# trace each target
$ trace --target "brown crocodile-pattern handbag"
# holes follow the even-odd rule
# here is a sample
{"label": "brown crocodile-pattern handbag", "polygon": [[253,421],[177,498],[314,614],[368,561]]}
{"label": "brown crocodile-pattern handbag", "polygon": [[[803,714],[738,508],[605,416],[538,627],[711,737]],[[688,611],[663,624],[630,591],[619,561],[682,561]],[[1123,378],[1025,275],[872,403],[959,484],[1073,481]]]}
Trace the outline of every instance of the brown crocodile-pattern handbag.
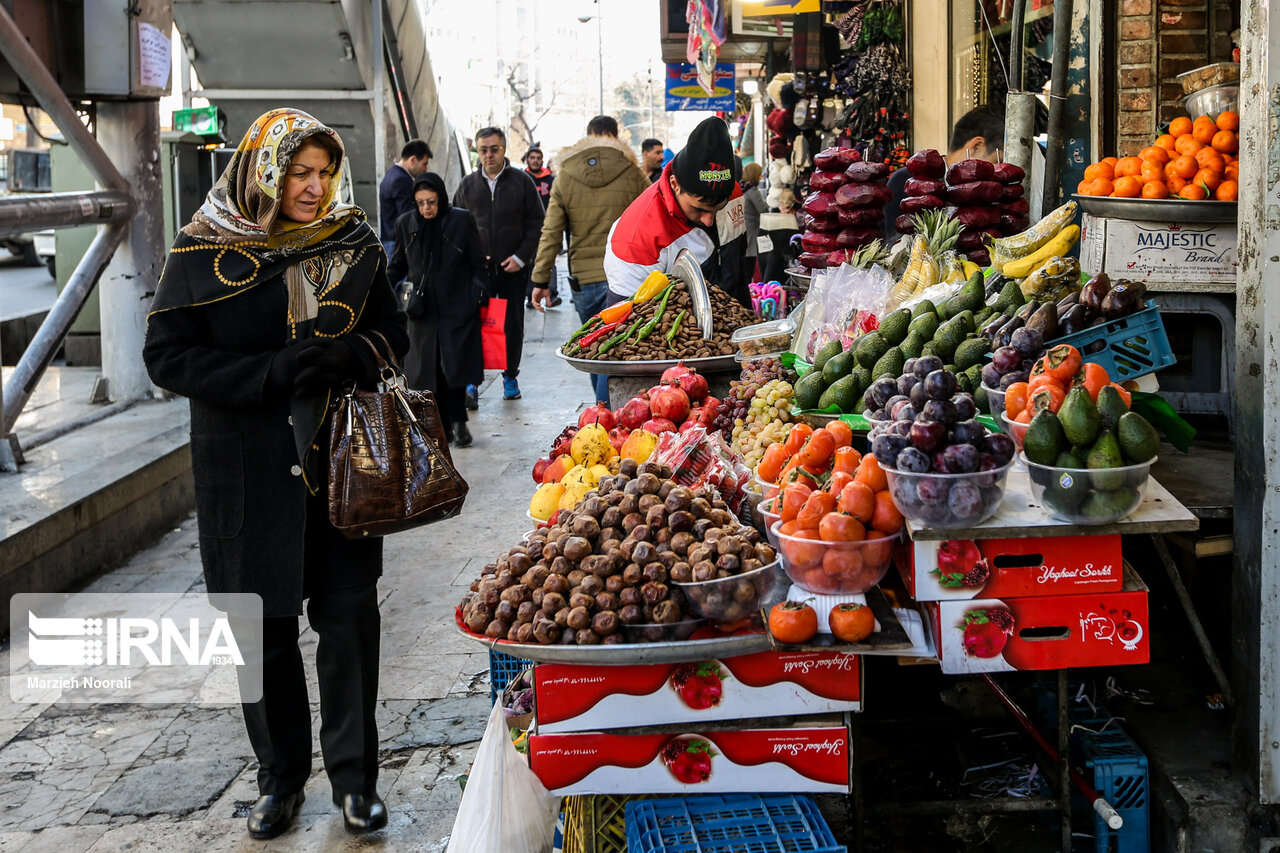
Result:
{"label": "brown crocodile-pattern handbag", "polygon": [[387,360],[373,343],[359,335],[373,352],[383,380],[379,391],[363,391],[353,386],[344,390],[336,400],[331,413],[329,508],[330,522],[349,539],[387,535],[454,516],[461,510],[469,487],[453,465],[433,394],[410,389],[388,345]]}

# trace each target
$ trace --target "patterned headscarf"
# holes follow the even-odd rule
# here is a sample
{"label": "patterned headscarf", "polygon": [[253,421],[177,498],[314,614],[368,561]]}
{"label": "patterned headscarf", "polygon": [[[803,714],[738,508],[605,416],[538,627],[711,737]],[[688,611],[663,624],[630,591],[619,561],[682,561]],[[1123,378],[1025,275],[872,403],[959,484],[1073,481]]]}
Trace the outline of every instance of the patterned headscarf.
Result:
{"label": "patterned headscarf", "polygon": [[305,248],[328,237],[354,215],[362,215],[358,208],[336,202],[346,156],[340,156],[326,196],[321,200],[316,220],[306,223],[293,222],[280,217],[280,194],[291,160],[309,138],[321,134],[328,135],[344,151],[341,140],[336,132],[303,111],[283,108],[267,112],[256,120],[246,133],[226,169],[191,222],[181,230],[189,236],[221,244],[252,242],[270,249],[280,249],[286,252]]}

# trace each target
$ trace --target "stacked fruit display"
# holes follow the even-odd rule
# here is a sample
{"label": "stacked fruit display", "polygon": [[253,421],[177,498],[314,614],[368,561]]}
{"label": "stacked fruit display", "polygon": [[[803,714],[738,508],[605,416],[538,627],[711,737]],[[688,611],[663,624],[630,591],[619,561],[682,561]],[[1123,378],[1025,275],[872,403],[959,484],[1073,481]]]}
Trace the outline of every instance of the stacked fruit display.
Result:
{"label": "stacked fruit display", "polygon": [[815,171],[809,179],[810,192],[804,202],[805,219],[801,242],[804,251],[798,262],[806,268],[823,268],[847,262],[852,254],[877,242],[882,236],[883,207],[893,197],[886,183],[890,170],[886,164],[863,162],[856,148],[829,148],[814,156]]}
{"label": "stacked fruit display", "polygon": [[1143,417],[1129,410],[1130,392],[1109,381],[1105,370],[1096,364],[1080,364],[1078,351],[1065,345],[1050,348],[1025,389],[1013,385],[1006,400],[1006,414],[1017,424],[1026,424],[1022,447],[1032,481],[1033,495],[1051,516],[1076,523],[1106,523],[1125,517],[1138,506],[1159,447],[1159,434]]}
{"label": "stacked fruit display", "polygon": [[[1010,236],[1023,231],[1030,225],[1028,216],[1030,208],[1029,203],[1023,196],[1025,191],[1023,183],[1025,172],[1022,168],[1010,163],[1002,163],[994,165],[994,179],[1003,186],[998,206],[1001,215],[998,229],[1001,236]],[[990,263],[988,258],[983,264]]]}
{"label": "stacked fruit display", "polygon": [[990,261],[983,241],[986,236],[996,237],[1022,230],[1027,224],[1028,203],[1022,198],[1024,171],[1009,163],[993,164],[984,160],[967,159],[948,167],[940,152],[930,149],[918,152],[908,159],[906,166],[911,175],[905,185],[905,194],[895,226],[901,234],[919,233],[918,221],[913,219],[913,214],[950,209],[949,217],[961,226],[955,247],[973,262],[984,265]]}
{"label": "stacked fruit display", "polygon": [[804,424],[794,424],[785,442],[770,445],[757,469],[757,476],[771,492],[760,505],[765,514],[779,516],[773,531],[778,540],[784,567],[793,581],[807,591],[822,594],[853,594],[867,591],[882,579],[890,564],[893,544],[901,532],[903,519],[888,496],[886,478],[874,454],[864,456],[851,446],[853,434],[848,424],[838,421],[816,430]]}
{"label": "stacked fruit display", "polygon": [[1079,195],[1128,198],[1236,201],[1238,196],[1238,140],[1239,116],[1234,111],[1225,111],[1216,117],[1200,116],[1193,120],[1186,116],[1178,116],[1169,124],[1169,132],[1158,137],[1154,144],[1144,149],[1135,157],[1108,157],[1087,167],[1077,189]]}
{"label": "stacked fruit display", "polygon": [[[687,638],[698,623],[677,583],[729,579],[759,571],[774,562],[777,553],[752,529],[742,527],[718,499],[709,499],[671,481],[670,467],[624,460],[618,474],[604,477],[577,507],[485,567],[461,602],[461,619],[469,630],[493,638],[525,643],[594,645]],[[744,590],[728,589],[744,617],[754,611],[756,586],[747,580]]]}
{"label": "stacked fruit display", "polygon": [[912,299],[921,297],[937,284],[960,284],[980,270],[976,264],[961,257],[954,249],[961,230],[961,221],[949,218],[945,209],[935,209],[909,215],[914,233],[906,265],[901,277],[891,288],[887,302],[888,309],[893,310]]}

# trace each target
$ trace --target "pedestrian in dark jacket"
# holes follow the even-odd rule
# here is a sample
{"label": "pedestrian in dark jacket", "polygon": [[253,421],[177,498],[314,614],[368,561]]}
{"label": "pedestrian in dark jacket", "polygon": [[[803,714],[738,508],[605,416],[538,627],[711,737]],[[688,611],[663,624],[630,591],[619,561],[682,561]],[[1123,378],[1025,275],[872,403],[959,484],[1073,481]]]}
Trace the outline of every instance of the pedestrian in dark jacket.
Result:
{"label": "pedestrian in dark jacket", "polygon": [[521,170],[511,166],[505,156],[505,135],[499,128],[482,128],[475,136],[481,169],[464,177],[455,195],[454,204],[471,212],[476,221],[485,255],[489,295],[507,299],[505,325],[507,366],[504,372],[504,400],[520,399],[521,394],[517,380],[523,344],[524,318],[524,302],[531,266],[536,254],[544,213],[542,204],[532,180]]}
{"label": "pedestrian in dark jacket", "polygon": [[[394,250],[394,227],[399,218],[413,209],[412,186],[417,177],[427,171],[433,153],[427,143],[420,139],[414,139],[405,144],[401,152],[400,159],[389,168],[379,187],[379,233],[385,252],[389,258]],[[399,282],[393,279],[393,285]]]}
{"label": "pedestrian in dark jacket", "polygon": [[443,180],[429,171],[418,178],[413,187],[416,210],[402,216],[396,227],[396,250],[389,263],[389,277],[394,280],[407,279],[410,289],[408,305],[410,348],[404,365],[410,387],[433,391],[449,440],[461,448],[473,444],[467,424],[465,388],[484,380],[479,308],[489,299],[484,282],[484,258],[476,225],[470,212],[451,206]]}
{"label": "pedestrian in dark jacket", "polygon": [[376,791],[379,740],[376,725],[380,622],[377,587],[382,565],[382,539],[347,540],[328,520],[328,402],[348,383],[372,384],[378,377],[371,344],[398,356],[408,347],[403,317],[387,279],[385,256],[361,210],[336,200],[345,155],[338,134],[303,112],[279,108],[255,121],[200,210],[177,237],[162,273],[149,319],[143,359],[155,384],[190,398],[192,461],[202,564],[211,602],[229,609],[228,592],[261,595],[263,674],[260,698],[246,695],[242,711],[258,764],[259,797],[247,819],[253,838],[272,838],[290,827],[312,767],[311,709],[298,639],[303,600],[318,641],[316,660],[321,706],[320,745],[335,801],[352,833],[385,826],[388,814]]}

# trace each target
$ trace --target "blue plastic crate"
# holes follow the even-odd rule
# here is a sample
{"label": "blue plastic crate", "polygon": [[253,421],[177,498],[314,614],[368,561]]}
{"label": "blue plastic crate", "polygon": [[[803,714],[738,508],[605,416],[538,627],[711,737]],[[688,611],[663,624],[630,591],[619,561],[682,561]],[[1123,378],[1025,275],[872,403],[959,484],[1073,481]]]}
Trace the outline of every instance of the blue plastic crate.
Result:
{"label": "blue plastic crate", "polygon": [[489,654],[489,671],[491,687],[491,703],[496,702],[499,695],[511,681],[530,665],[528,661],[490,649]]}
{"label": "blue plastic crate", "polygon": [[838,844],[811,797],[781,794],[759,795],[715,795],[628,802],[626,808],[628,853],[847,853],[846,848]]}
{"label": "blue plastic crate", "polygon": [[1098,733],[1077,731],[1080,752],[1085,768],[1092,770],[1092,783],[1101,796],[1117,810],[1125,822],[1120,830],[1111,830],[1102,819],[1094,815],[1096,853],[1147,853],[1150,848],[1149,814],[1150,792],[1147,757],[1118,724],[1112,723],[1108,728]]}
{"label": "blue plastic crate", "polygon": [[[1174,364],[1176,360],[1169,343],[1159,311],[1154,302],[1148,302],[1148,307],[1133,314],[1050,341],[1048,345],[1070,344],[1080,350],[1084,361],[1099,364],[1105,368],[1112,380],[1117,383],[1157,371]],[[1103,348],[1093,352],[1089,351],[1094,345],[1101,342]]]}

